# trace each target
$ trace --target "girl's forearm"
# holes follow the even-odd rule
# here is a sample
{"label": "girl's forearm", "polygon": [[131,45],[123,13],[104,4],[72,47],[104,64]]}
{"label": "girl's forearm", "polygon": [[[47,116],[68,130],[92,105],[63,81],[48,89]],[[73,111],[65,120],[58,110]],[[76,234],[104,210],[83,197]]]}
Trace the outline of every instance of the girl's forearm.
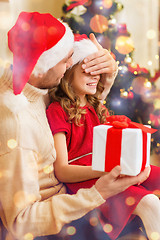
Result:
{"label": "girl's forearm", "polygon": [[106,173],[98,171],[96,171],[92,170],[91,166],[86,166],[68,165],[63,165],[65,166],[60,166],[60,170],[56,169],[55,170],[56,177],[60,180],[59,181],[66,183],[71,183],[84,181],[96,178],[98,178]]}

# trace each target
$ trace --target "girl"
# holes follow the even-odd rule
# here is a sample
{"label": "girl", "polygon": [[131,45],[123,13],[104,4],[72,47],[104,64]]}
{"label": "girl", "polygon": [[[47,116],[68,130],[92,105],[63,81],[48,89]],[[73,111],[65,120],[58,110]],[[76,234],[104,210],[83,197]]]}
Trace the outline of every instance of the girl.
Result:
{"label": "girl", "polygon": [[[100,75],[95,75],[93,76],[83,71],[81,67],[82,60],[90,54],[96,52],[97,50],[94,44],[84,35],[80,36],[78,35],[74,48],[74,53],[72,58],[73,62],[72,66],[66,73],[59,86],[51,91],[51,98],[53,102],[50,105],[47,111],[48,120],[54,137],[56,152],[57,150],[57,158],[54,166],[56,175],[61,182],[65,182],[69,193],[75,193],[80,188],[87,188],[92,186],[99,177],[106,173],[91,170],[93,131],[93,127],[97,125],[105,123],[108,115],[108,110],[100,103],[100,98],[103,88]],[[126,190],[106,200],[106,203],[99,207],[101,216],[101,222],[111,226],[111,231],[107,234],[112,240],[116,239],[127,223],[130,220],[136,215],[142,219],[147,234],[149,239],[154,239],[155,233],[157,237],[156,240],[160,239],[160,203],[159,199],[155,194],[160,191],[160,168],[151,165],[151,173],[148,179],[142,184],[130,187]]]}

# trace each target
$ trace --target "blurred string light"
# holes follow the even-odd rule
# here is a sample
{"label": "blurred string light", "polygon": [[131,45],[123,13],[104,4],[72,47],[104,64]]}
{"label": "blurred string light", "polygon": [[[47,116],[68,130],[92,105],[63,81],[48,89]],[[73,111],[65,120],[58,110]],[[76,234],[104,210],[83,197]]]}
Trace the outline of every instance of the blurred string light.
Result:
{"label": "blurred string light", "polygon": [[127,54],[124,60],[126,64],[127,63],[131,63],[132,62],[132,58]]}
{"label": "blurred string light", "polygon": [[7,146],[11,149],[13,149],[17,147],[17,141],[14,139],[9,139],[7,142]]}
{"label": "blurred string light", "polygon": [[121,106],[121,100],[118,98],[116,98],[112,100],[111,103],[112,105],[116,107]]}
{"label": "blurred string light", "polygon": [[148,29],[146,36],[147,34],[147,38],[151,40],[155,38],[156,38],[156,31],[152,29],[150,29],[149,31]]}
{"label": "blurred string light", "polygon": [[103,227],[104,232],[108,233],[112,232],[113,228],[114,227],[110,224],[105,224]]}
{"label": "blurred string light", "polygon": [[127,197],[125,201],[126,205],[131,206],[135,204],[135,198],[130,196],[131,197]]}
{"label": "blurred string light", "polygon": [[34,238],[33,234],[32,233],[28,233],[24,235],[24,240],[33,240]]}
{"label": "blurred string light", "polygon": [[108,28],[108,22],[107,18],[102,15],[100,15],[96,14],[95,16],[91,18],[90,25],[90,27],[94,32],[101,33],[105,32]]}
{"label": "blurred string light", "polygon": [[53,165],[46,165],[43,169],[43,170],[45,174],[49,174],[49,173],[53,172]]}
{"label": "blurred string light", "polygon": [[120,90],[121,93],[120,94],[121,97],[124,98],[128,98],[128,92],[126,91],[122,91]]}
{"label": "blurred string light", "polygon": [[69,226],[66,231],[67,231],[67,234],[71,236],[75,235],[76,233],[76,228],[73,226]]}
{"label": "blurred string light", "polygon": [[155,59],[158,60],[159,60],[159,55],[155,55]]}
{"label": "blurred string light", "polygon": [[103,0],[103,5],[105,8],[110,9],[111,8],[113,4],[112,0]]}
{"label": "blurred string light", "polygon": [[130,37],[126,36],[119,36],[116,41],[115,48],[120,54],[128,54],[134,50],[134,45],[133,41]]}
{"label": "blurred string light", "polygon": [[123,75],[124,74],[127,72],[128,72],[128,70],[127,66],[123,65],[122,65],[118,67],[119,73]]}
{"label": "blurred string light", "polygon": [[90,225],[94,227],[98,225],[98,221],[97,217],[91,217],[89,220]]}
{"label": "blurred string light", "polygon": [[157,232],[152,232],[150,236],[150,239],[153,240],[159,240],[160,238],[160,234]]}
{"label": "blurred string light", "polygon": [[153,64],[151,60],[150,60],[147,62],[148,66],[152,66],[152,64]]}

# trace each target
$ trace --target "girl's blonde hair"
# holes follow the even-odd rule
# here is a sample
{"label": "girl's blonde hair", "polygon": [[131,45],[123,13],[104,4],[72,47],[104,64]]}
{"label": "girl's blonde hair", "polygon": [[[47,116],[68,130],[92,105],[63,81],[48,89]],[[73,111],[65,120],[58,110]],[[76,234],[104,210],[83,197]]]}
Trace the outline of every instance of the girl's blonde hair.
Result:
{"label": "girl's blonde hair", "polygon": [[[80,126],[81,124],[81,117],[84,117],[86,113],[86,109],[80,107],[80,98],[75,94],[73,89],[71,85],[72,80],[74,76],[74,72],[76,67],[79,63],[76,63],[71,69],[67,70],[63,78],[58,86],[49,91],[51,102],[55,102],[55,101],[59,102],[62,107],[69,117],[69,121],[71,122],[75,122],[76,125]],[[94,108],[96,112],[101,124],[105,123],[106,121],[106,117],[108,116],[108,112],[106,108],[101,104],[100,100],[100,96],[104,89],[103,84],[99,81],[98,85],[97,86],[97,90],[95,95],[86,95],[87,100],[90,105]]]}

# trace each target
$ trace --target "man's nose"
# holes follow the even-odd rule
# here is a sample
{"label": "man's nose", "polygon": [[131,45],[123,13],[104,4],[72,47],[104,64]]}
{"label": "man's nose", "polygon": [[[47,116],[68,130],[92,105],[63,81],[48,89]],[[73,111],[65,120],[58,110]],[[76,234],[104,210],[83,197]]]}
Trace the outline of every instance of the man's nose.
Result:
{"label": "man's nose", "polygon": [[67,69],[72,66],[73,62],[71,57],[70,59],[68,59],[66,66]]}

